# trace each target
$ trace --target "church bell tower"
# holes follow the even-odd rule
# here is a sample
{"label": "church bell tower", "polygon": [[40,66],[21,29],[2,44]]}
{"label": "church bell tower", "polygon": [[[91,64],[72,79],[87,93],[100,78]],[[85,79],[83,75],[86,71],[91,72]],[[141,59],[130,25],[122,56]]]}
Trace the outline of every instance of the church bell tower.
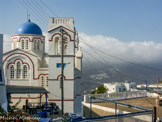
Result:
{"label": "church bell tower", "polygon": [[[50,90],[49,99],[47,100],[57,103],[60,107],[61,105],[61,87],[60,89],[61,81],[60,83],[61,77],[61,65],[62,67],[61,59],[61,55],[62,47],[61,49],[62,39],[64,44],[63,49],[64,74],[63,78],[64,88],[64,112],[70,112],[81,113],[77,110],[81,110],[81,99],[81,81],[77,82],[78,78],[80,79],[82,63],[81,64],[82,56],[82,52],[79,48],[78,45],[79,41],[77,36],[78,36],[74,26],[74,22],[73,18],[50,18],[50,21],[48,29],[49,37],[49,53],[48,51],[49,57],[49,92]],[[64,32],[63,34],[61,31],[62,29]]]}

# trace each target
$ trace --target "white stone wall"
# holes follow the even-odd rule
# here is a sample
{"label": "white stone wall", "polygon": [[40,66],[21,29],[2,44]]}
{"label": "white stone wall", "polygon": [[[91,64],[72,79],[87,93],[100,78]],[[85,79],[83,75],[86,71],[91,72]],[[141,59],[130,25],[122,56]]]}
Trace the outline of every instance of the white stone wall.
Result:
{"label": "white stone wall", "polygon": [[[6,84],[9,85],[29,86],[40,86],[39,80],[40,76],[38,75],[42,74],[46,74],[49,72],[47,71],[39,71],[39,61],[37,56],[32,55],[28,53],[25,53],[20,50],[16,50],[7,54],[4,54],[4,58],[3,56],[4,61],[5,61],[3,66],[5,70],[5,74]],[[10,79],[10,68],[7,68],[9,64],[11,64],[16,60],[17,60],[21,62],[21,65],[23,65],[23,63],[28,64],[27,67],[29,64],[28,70],[28,74],[27,72],[28,77],[27,79],[23,79],[22,76],[20,79],[16,79],[16,71],[15,74],[15,79]],[[40,100],[41,99],[37,98],[41,96],[38,94],[12,94],[11,97],[11,101],[14,103],[11,105],[14,105],[20,98],[21,100],[19,107],[23,108],[22,107],[24,104],[26,99],[29,99],[29,102],[39,102]],[[16,66],[16,61],[15,64],[12,64]],[[42,102],[44,102],[43,99]],[[23,62],[20,61],[22,60]],[[44,80],[46,80],[45,78]],[[10,55],[12,56],[9,56]]]}
{"label": "white stone wall", "polygon": [[49,92],[50,90],[49,99],[47,100],[55,102],[60,106],[61,109],[61,94],[60,83],[61,67],[57,69],[57,63],[61,63],[61,55],[58,51],[58,41],[60,44],[59,46],[61,46],[61,37],[60,29],[64,29],[65,32],[63,36],[67,39],[65,43],[65,45],[67,45],[66,53],[64,55],[64,64],[65,62],[66,66],[64,69],[64,97],[65,101],[64,102],[65,106],[64,107],[64,111],[70,113],[70,112],[81,113],[81,80],[82,60],[82,51],[80,51],[77,55],[79,41],[78,40],[78,36],[75,30],[73,18],[50,18],[49,29],[48,27],[49,35],[49,84]]}
{"label": "white stone wall", "polygon": [[[12,50],[18,48],[26,51],[30,51],[32,50],[33,52],[38,53],[38,50],[40,54],[40,52],[44,52],[45,50],[45,37],[41,35],[31,35],[25,34],[27,35],[13,35],[11,39],[12,39]],[[39,50],[35,49],[34,48],[34,41],[36,41],[36,46],[38,41],[39,41],[39,46],[40,46]],[[24,49],[22,49],[22,40],[24,40]],[[28,47],[26,50],[26,46],[28,45]],[[25,42],[28,41],[28,44]]]}
{"label": "white stone wall", "polygon": [[55,18],[51,17],[49,22],[48,31],[49,31],[58,27],[61,26],[68,28],[72,31],[74,31],[74,21],[72,17],[59,17]]}
{"label": "white stone wall", "polygon": [[[74,57],[64,57],[64,62],[66,65],[66,67],[64,69],[64,77],[65,75],[64,82],[64,92],[65,106],[66,106],[64,110],[66,111],[64,112],[73,112],[74,110],[73,111],[74,89]],[[49,60],[49,66],[50,64],[49,71],[49,89],[50,93],[49,96],[49,100],[50,100],[59,104],[60,105],[61,96],[60,81],[61,67],[59,68],[57,68],[57,63],[61,63],[61,58],[59,57],[50,57]],[[68,101],[69,100],[71,101]],[[66,109],[67,108],[69,109]]]}

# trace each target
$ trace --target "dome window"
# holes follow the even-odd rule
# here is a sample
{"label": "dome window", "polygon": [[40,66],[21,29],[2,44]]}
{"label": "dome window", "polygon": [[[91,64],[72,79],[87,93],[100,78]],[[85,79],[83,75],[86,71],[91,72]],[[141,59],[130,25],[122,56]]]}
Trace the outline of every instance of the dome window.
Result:
{"label": "dome window", "polygon": [[38,39],[37,44],[37,50],[40,50],[40,41]]}
{"label": "dome window", "polygon": [[34,50],[36,50],[36,40],[34,40]]}
{"label": "dome window", "polygon": [[23,39],[21,43],[22,45],[22,49],[24,49],[24,41]]}
{"label": "dome window", "polygon": [[26,49],[28,49],[28,40],[26,40]]}

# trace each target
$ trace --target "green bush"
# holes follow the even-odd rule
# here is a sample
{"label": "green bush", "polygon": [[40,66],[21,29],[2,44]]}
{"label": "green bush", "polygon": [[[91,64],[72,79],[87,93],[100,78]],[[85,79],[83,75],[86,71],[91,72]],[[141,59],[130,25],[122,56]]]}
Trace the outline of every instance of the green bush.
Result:
{"label": "green bush", "polygon": [[100,85],[102,86],[98,86],[97,90],[92,91],[91,94],[101,94],[106,93],[106,87],[105,89],[104,85]]}

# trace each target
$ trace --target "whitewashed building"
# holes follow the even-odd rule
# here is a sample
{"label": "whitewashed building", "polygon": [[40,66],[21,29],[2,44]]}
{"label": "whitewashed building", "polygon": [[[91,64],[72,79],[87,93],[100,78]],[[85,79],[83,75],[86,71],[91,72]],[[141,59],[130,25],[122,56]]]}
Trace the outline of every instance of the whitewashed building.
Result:
{"label": "whitewashed building", "polygon": [[128,91],[132,91],[136,89],[136,83],[134,82],[123,82],[121,83],[117,82],[113,82],[111,83],[104,83],[104,87],[106,88],[107,92],[108,93],[123,92]]}
{"label": "whitewashed building", "polygon": [[[29,20],[23,24],[19,26],[14,35],[12,35],[12,50],[6,52],[3,56],[3,64],[6,82],[9,85],[35,86],[41,86],[50,92],[48,96],[48,102],[54,102],[60,106],[61,102],[60,75],[61,77],[61,36],[60,29],[62,29],[66,32],[63,36],[65,42],[64,45],[64,112],[70,112],[81,113],[81,81],[82,59],[82,52],[79,47],[79,43],[78,34],[75,29],[74,22],[73,18],[50,18],[48,30],[49,37],[48,42],[49,40],[49,49],[47,53],[45,51],[45,37],[42,33],[41,28],[37,25]],[[15,102],[21,99],[22,103],[27,99],[29,99],[29,102],[39,102],[40,95],[30,95],[32,94],[20,95],[21,94],[15,95],[13,94],[10,99]],[[42,101],[45,101],[45,95],[42,94],[41,97]]]}
{"label": "whitewashed building", "polygon": [[[147,91],[152,92],[162,92],[162,84],[147,84]],[[139,89],[146,90],[146,84],[141,84],[137,85],[137,88]]]}
{"label": "whitewashed building", "polygon": [[3,64],[2,66],[3,58],[3,34],[0,34],[0,47],[1,45],[0,50],[0,104],[3,108],[3,109],[7,111],[7,97],[5,84],[3,70]]}

